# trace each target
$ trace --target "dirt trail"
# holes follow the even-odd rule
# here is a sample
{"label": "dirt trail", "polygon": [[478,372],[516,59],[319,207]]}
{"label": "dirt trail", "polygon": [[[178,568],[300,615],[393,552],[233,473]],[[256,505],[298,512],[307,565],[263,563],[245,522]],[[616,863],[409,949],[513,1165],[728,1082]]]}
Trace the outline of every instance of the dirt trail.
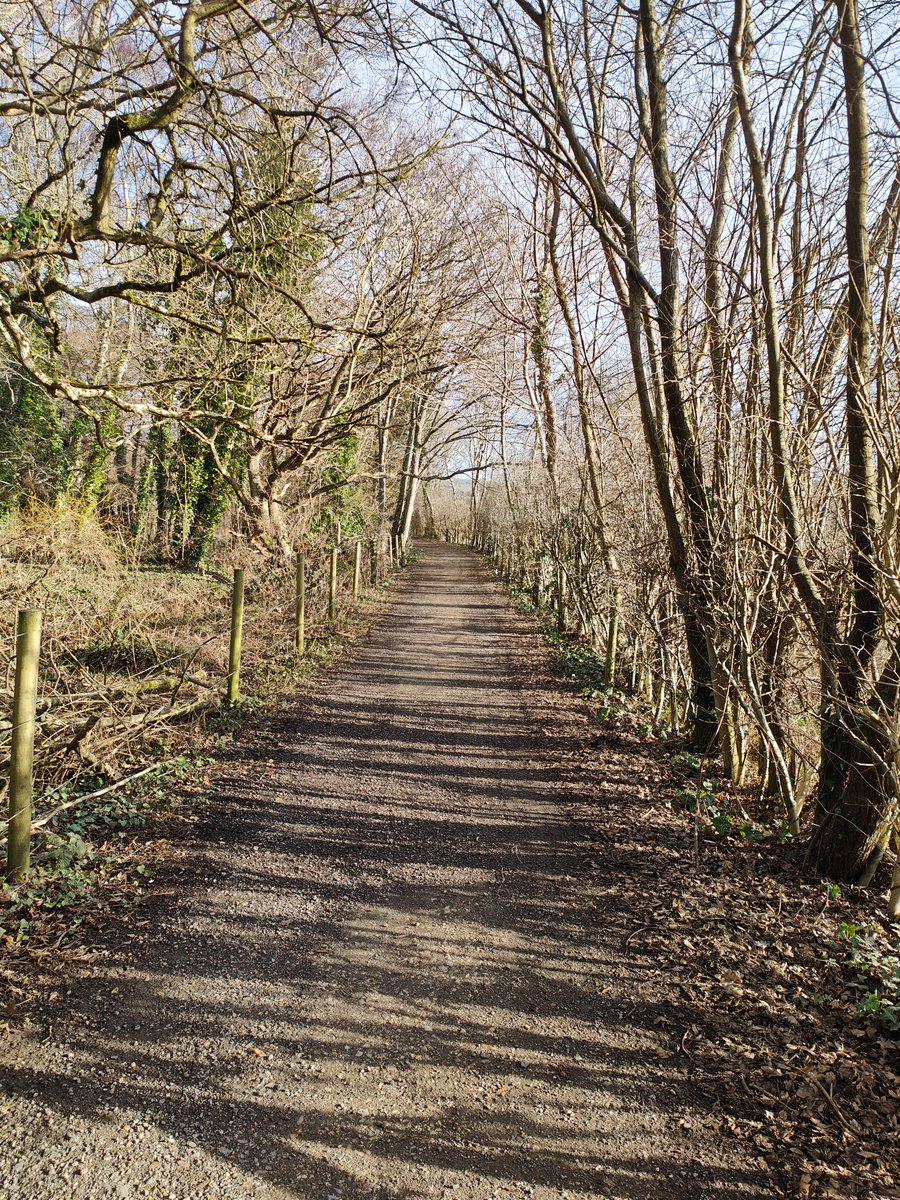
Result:
{"label": "dirt trail", "polygon": [[527,674],[544,651],[473,555],[429,543],[396,605],[352,663],[318,687],[225,777],[198,843],[193,887],[176,903],[151,902],[133,917],[132,938],[75,981],[55,1025],[8,1039],[4,1047],[0,1193],[12,1200],[121,1197],[228,1198],[472,1198],[753,1198],[773,1195],[728,1129],[728,1100],[687,1076],[667,998],[656,975],[623,936],[645,924],[639,893],[621,888],[631,851],[612,840],[593,847],[568,810],[591,801],[597,781],[581,767],[580,727],[553,688],[535,689]]}

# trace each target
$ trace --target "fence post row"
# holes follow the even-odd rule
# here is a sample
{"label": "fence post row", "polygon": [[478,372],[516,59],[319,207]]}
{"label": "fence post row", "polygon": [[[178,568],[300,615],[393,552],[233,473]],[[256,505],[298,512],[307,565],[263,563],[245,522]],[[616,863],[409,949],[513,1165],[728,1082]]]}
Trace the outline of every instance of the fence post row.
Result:
{"label": "fence post row", "polygon": [[[35,723],[42,612],[35,609],[20,609],[17,615],[9,791],[6,877],[10,882],[24,878],[30,865]],[[245,571],[234,567],[231,604],[231,624],[226,697],[228,704],[234,704],[239,699]],[[298,553],[295,580],[296,655],[301,658],[305,651],[306,555]],[[331,549],[328,604],[328,619],[333,626],[336,622],[337,608],[338,545]],[[355,544],[353,576],[353,601],[358,602],[361,589],[362,543],[358,539]],[[377,576],[377,553],[374,567]]]}
{"label": "fence post row", "polygon": [[227,702],[234,705],[239,695],[243,614],[244,608],[244,569],[235,568],[233,574],[231,628],[229,655],[229,666],[227,682]]}

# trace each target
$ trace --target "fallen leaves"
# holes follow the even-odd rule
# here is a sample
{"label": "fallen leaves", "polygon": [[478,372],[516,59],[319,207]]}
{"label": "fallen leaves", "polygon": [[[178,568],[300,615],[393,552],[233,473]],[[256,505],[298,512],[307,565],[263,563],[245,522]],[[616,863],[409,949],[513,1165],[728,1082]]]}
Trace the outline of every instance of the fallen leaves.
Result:
{"label": "fallen leaves", "polygon": [[[602,873],[615,869],[619,904],[624,889],[651,897],[642,925],[622,930],[621,952],[646,963],[649,997],[661,992],[672,998],[672,1053],[691,1062],[692,1083],[713,1097],[727,1094],[734,1134],[752,1140],[774,1176],[779,1194],[806,1200],[900,1200],[900,1061],[897,1042],[874,1025],[860,1026],[855,1012],[856,996],[847,989],[831,947],[839,920],[868,920],[865,899],[823,900],[821,883],[807,878],[787,860],[782,847],[737,845],[700,831],[698,861],[687,860],[682,849],[693,836],[692,817],[665,804],[665,785],[659,785],[660,801],[651,812],[626,784],[629,776],[647,774],[652,753],[629,743],[627,768],[620,760],[626,743],[612,731],[596,741],[592,775],[612,775],[605,753],[612,744],[620,784],[603,788],[602,803],[587,803],[574,814],[592,829],[591,855],[596,857],[598,843],[608,847]],[[745,1099],[744,1112],[734,1096],[737,1088]]]}

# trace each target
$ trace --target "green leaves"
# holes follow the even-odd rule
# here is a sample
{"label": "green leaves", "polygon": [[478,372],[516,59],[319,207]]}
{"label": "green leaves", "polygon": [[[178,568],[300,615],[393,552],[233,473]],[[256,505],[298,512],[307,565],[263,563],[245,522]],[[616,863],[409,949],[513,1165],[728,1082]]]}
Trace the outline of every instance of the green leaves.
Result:
{"label": "green leaves", "polygon": [[606,679],[603,659],[589,647],[558,633],[550,632],[547,637],[554,645],[562,661],[566,673],[575,684],[580,686],[581,695],[586,699],[597,699],[605,696],[608,690],[608,683]]}
{"label": "green leaves", "polygon": [[41,909],[45,912],[79,906],[89,899],[95,888],[97,872],[109,861],[99,859],[95,851],[77,835],[62,836],[50,834],[45,837],[43,848],[34,855],[34,864],[25,883],[15,885],[3,884],[2,893],[7,905],[2,922],[9,933],[14,926],[16,941],[22,941],[27,935],[33,918]]}
{"label": "green leaves", "polygon": [[59,210],[29,207],[25,207],[8,220],[0,222],[0,240],[24,250],[42,248],[58,240],[62,222],[62,216]]}
{"label": "green leaves", "polygon": [[851,972],[850,987],[861,993],[855,1010],[860,1016],[874,1019],[894,1031],[900,1031],[900,952],[896,935],[874,926],[861,926],[843,921],[838,927],[838,950],[842,957],[844,967]]}
{"label": "green leaves", "polygon": [[[721,794],[722,782],[717,776],[707,776],[691,781],[685,781],[676,793],[676,799],[692,814],[706,814],[714,831],[723,836],[730,836],[746,842],[760,841],[766,837],[766,831],[752,822],[743,808],[729,809],[725,804],[729,796]],[[683,774],[695,770],[699,772],[700,762],[696,755],[685,752],[673,756],[672,763],[675,770]]]}
{"label": "green leaves", "polygon": [[156,770],[120,790],[97,798],[89,795],[105,782],[92,772],[44,793],[43,803],[52,807],[76,800],[80,791],[85,800],[57,816],[36,840],[28,880],[17,885],[0,884],[0,932],[20,943],[38,936],[45,937],[55,913],[66,913],[55,926],[65,940],[71,939],[79,924],[78,911],[109,904],[112,891],[115,904],[133,905],[140,897],[140,886],[152,869],[145,863],[135,863],[131,841],[122,842],[146,824],[153,814],[173,802],[172,782],[190,777],[213,761],[208,757],[179,755],[159,765]]}

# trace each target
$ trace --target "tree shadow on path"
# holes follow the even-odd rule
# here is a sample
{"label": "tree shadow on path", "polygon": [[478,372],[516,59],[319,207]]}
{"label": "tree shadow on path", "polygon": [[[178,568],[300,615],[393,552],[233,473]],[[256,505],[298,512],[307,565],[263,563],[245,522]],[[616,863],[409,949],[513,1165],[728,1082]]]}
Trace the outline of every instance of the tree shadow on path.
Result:
{"label": "tree shadow on path", "polygon": [[[593,846],[565,812],[593,788],[576,756],[562,706],[526,696],[516,662],[522,629],[473,556],[431,544],[399,601],[355,661],[266,731],[266,741],[228,765],[199,835],[190,888],[174,903],[152,902],[138,912],[133,942],[115,947],[93,975],[73,982],[68,1020],[52,1041],[4,1072],[7,1091],[36,1100],[57,1124],[37,1130],[22,1159],[26,1189],[48,1147],[65,1145],[58,1118],[70,1119],[69,1140],[86,1169],[46,1196],[112,1196],[457,1198],[484,1200],[513,1196],[662,1200],[771,1196],[759,1170],[746,1164],[727,1132],[731,1098],[698,1084],[713,1079],[716,1065],[678,1050],[694,1019],[688,1005],[658,992],[648,963],[626,945],[627,935],[645,921],[632,893],[616,886],[616,847]],[[654,872],[655,848],[630,851],[637,873]],[[628,763],[616,762],[620,785],[629,787]]]}

